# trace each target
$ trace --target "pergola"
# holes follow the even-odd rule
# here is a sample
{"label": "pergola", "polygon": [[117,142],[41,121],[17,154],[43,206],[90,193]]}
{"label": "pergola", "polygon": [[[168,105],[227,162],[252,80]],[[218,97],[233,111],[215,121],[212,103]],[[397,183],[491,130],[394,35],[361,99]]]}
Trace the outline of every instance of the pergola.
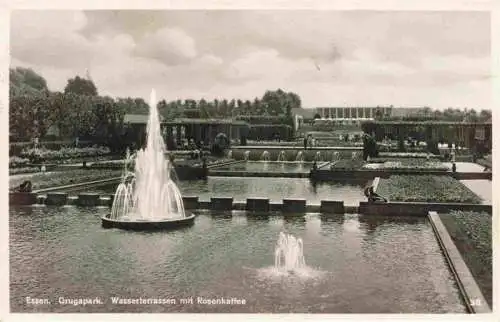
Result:
{"label": "pergola", "polygon": [[[174,138],[179,144],[182,138],[195,140],[197,143],[202,142],[206,144],[214,141],[216,135],[220,133],[226,134],[230,140],[239,139],[243,136],[247,136],[249,131],[249,126],[247,122],[229,119],[212,119],[190,118],[178,118],[166,121],[160,114],[160,124],[164,137],[169,137]],[[136,139],[141,146],[146,136],[146,127],[148,119],[148,115],[140,114],[126,114],[123,123],[134,129]]]}
{"label": "pergola", "polygon": [[375,121],[374,123],[377,140],[382,140],[385,136],[402,137],[406,137],[410,136],[414,133],[423,133],[425,140],[429,139],[438,140],[442,139],[447,142],[463,143],[468,148],[472,147],[476,141],[491,142],[492,138],[492,125],[491,120],[488,122],[462,122],[440,121]]}

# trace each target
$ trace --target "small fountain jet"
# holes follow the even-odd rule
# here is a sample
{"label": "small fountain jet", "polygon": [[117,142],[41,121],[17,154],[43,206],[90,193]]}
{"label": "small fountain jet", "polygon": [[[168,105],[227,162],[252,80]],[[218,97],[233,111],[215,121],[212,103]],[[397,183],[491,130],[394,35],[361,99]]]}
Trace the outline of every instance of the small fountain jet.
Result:
{"label": "small fountain jet", "polygon": [[285,162],[287,161],[286,156],[286,155],[285,151],[281,151],[278,156],[278,157],[277,161],[280,162]]}
{"label": "small fountain jet", "polygon": [[295,161],[298,162],[304,162],[304,158],[303,151],[299,151],[297,154]]}
{"label": "small fountain jet", "polygon": [[291,274],[295,274],[297,270],[300,270],[306,268],[306,265],[303,253],[303,243],[301,238],[297,238],[290,234],[280,232],[279,238],[275,250],[275,268],[279,271],[286,272]]}
{"label": "small fountain jet", "polygon": [[261,160],[264,161],[270,161],[270,153],[268,151],[264,151],[261,156]]}

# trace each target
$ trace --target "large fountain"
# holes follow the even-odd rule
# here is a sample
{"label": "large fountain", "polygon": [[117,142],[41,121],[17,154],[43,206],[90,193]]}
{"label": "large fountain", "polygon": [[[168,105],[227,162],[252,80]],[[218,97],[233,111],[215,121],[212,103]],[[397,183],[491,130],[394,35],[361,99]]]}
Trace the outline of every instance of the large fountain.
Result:
{"label": "large fountain", "polygon": [[106,228],[117,228],[139,230],[166,229],[193,224],[195,215],[185,213],[181,192],[171,176],[173,172],[173,166],[166,154],[166,147],[161,132],[159,118],[156,106],[156,95],[153,89],[150,100],[150,111],[147,126],[147,138],[146,147],[138,151],[134,159],[134,171],[130,171],[127,166],[132,158],[128,154],[125,164],[124,174],[121,181],[116,190],[110,214],[102,218],[102,225]]}

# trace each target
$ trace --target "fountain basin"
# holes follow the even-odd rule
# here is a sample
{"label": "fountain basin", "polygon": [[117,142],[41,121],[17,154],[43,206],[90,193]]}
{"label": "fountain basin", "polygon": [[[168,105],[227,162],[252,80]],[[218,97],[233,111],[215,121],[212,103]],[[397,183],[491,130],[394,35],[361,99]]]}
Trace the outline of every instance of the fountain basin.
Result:
{"label": "fountain basin", "polygon": [[152,220],[140,220],[120,219],[118,220],[109,218],[110,214],[101,217],[101,219],[103,228],[117,228],[125,230],[143,231],[172,230],[193,225],[196,216],[193,214],[186,214],[186,217],[180,218],[175,218]]}

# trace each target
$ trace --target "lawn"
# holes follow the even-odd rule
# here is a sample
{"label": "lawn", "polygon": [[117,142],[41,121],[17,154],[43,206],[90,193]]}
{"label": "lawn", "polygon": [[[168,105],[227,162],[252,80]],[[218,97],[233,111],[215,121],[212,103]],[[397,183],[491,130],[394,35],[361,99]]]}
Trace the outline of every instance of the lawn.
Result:
{"label": "lawn", "polygon": [[439,214],[440,218],[447,229],[450,235],[461,254],[462,257],[469,268],[490,307],[492,306],[492,290],[493,286],[492,261],[492,218],[490,214],[484,213],[457,211],[453,211],[448,214]]}
{"label": "lawn", "polygon": [[381,178],[378,186],[377,193],[391,201],[414,202],[431,202],[454,203],[463,203],[480,204],[482,200],[468,188],[453,178],[445,175],[434,176],[432,175],[393,175],[386,179]]}

